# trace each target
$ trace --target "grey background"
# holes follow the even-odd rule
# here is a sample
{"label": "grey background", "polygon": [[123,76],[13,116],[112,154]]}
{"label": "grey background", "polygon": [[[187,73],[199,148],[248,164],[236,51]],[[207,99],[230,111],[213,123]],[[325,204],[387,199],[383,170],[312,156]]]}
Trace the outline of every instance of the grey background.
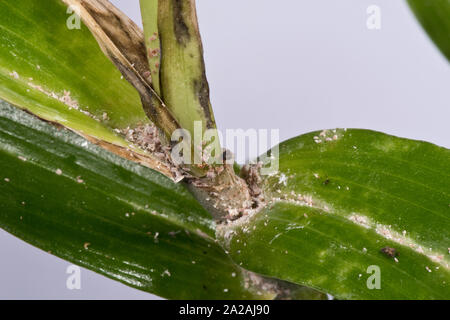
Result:
{"label": "grey background", "polygon": [[[450,114],[450,72],[448,63],[426,36],[403,0],[283,0],[279,1],[267,0],[197,0],[200,25],[204,43],[206,63],[212,94],[212,100],[217,122],[221,129],[230,128],[280,129],[281,141],[305,132],[326,128],[343,127],[369,128],[404,137],[425,140],[450,148],[449,118]],[[29,299],[150,299],[155,297],[112,281],[82,268],[82,290],[66,290],[66,269],[69,263],[34,248],[0,230],[0,299],[24,298]],[[366,29],[366,8],[372,4],[380,6],[382,11],[382,28],[378,32]],[[140,24],[138,0],[116,0],[111,1]]]}

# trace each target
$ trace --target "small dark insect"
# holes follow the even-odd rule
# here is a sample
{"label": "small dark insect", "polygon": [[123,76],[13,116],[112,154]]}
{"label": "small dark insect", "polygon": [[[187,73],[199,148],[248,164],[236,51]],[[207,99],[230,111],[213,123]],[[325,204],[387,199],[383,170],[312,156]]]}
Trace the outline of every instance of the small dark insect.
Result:
{"label": "small dark insect", "polygon": [[384,254],[388,256],[393,258],[399,255],[398,254],[398,253],[396,249],[389,247],[385,247],[380,250],[383,254]]}
{"label": "small dark insect", "polygon": [[328,185],[330,182],[329,178],[328,180],[327,178],[323,183],[324,185]]}

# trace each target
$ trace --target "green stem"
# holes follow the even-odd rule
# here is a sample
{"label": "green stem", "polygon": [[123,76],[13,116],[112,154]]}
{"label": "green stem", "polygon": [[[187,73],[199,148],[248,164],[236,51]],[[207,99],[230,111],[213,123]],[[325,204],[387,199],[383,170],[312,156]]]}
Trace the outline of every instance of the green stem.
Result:
{"label": "green stem", "polygon": [[[209,96],[209,86],[206,78],[202,44],[199,31],[194,0],[140,0],[148,49],[151,53],[149,62],[152,69],[153,83],[156,89],[156,79],[159,79],[159,88],[162,98],[182,128],[187,129],[194,137],[194,121],[201,121],[203,130],[216,128],[215,122]],[[158,75],[156,65],[160,59],[160,71]],[[161,50],[162,55],[155,56],[156,51]]]}

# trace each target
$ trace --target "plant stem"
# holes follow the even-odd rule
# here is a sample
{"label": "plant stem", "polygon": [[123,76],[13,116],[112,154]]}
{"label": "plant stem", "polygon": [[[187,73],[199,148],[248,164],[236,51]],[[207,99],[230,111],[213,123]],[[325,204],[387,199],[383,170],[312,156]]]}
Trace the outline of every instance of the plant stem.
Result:
{"label": "plant stem", "polygon": [[144,32],[147,55],[148,62],[152,80],[152,84],[155,91],[159,96],[162,96],[160,82],[161,49],[158,25],[158,0],[148,0],[144,1],[140,1],[141,14],[144,27]]}
{"label": "plant stem", "polygon": [[161,55],[159,78],[161,96],[182,128],[187,129],[194,137],[194,123],[201,120],[203,131],[216,128],[215,122],[209,95],[209,86],[206,78],[202,44],[200,36],[194,0],[140,0],[148,48],[152,53],[149,60],[150,66],[156,72],[155,63],[159,63],[159,56],[155,56],[155,50],[159,50],[158,45],[160,45]]}

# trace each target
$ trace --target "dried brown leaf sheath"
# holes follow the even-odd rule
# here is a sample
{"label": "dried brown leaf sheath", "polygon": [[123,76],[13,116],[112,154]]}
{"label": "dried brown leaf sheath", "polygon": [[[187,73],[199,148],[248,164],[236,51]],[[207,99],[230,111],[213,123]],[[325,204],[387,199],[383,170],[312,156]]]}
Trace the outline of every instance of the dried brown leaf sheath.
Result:
{"label": "dried brown leaf sheath", "polygon": [[123,13],[106,0],[61,0],[66,4],[77,10],[85,24],[89,28],[96,39],[101,49],[106,55],[117,67],[123,75],[138,91],[140,95],[144,109],[148,117],[165,133],[166,137],[170,137],[172,132],[179,127],[176,121],[164,104],[160,97],[154,91],[151,84],[151,74],[149,70],[143,33],[137,25]]}

